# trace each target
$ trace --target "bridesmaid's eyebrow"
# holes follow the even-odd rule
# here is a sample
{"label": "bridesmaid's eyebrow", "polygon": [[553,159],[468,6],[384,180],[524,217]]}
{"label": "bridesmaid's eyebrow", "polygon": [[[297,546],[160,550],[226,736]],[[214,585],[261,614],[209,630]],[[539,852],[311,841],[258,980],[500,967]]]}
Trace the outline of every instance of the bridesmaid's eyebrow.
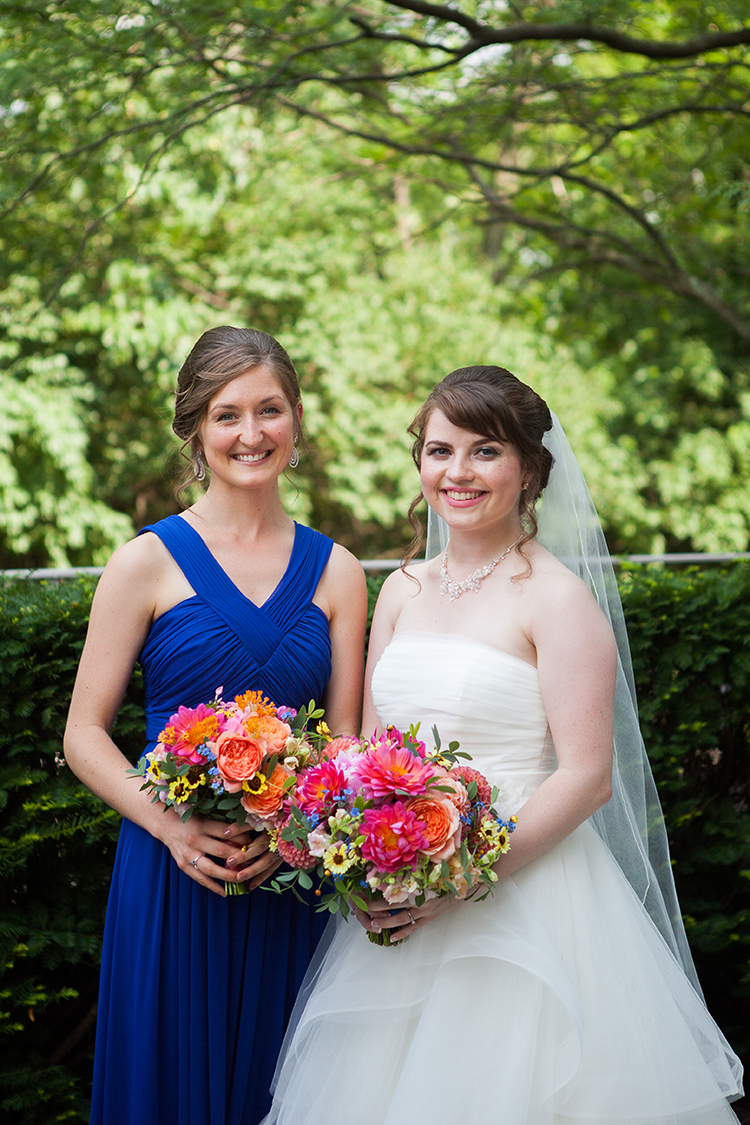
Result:
{"label": "bridesmaid's eyebrow", "polygon": [[[274,394],[260,401],[257,405],[260,408],[271,404],[276,405],[287,402],[282,394]],[[211,412],[217,411],[219,412],[231,410],[239,411],[240,407],[237,403],[229,402],[217,403],[210,407]]]}

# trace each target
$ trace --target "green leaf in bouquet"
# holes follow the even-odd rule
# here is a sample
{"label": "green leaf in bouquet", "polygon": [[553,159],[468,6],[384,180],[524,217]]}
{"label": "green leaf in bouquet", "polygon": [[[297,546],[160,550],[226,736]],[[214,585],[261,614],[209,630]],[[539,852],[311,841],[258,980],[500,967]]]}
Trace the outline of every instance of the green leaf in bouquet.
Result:
{"label": "green leaf in bouquet", "polygon": [[432,731],[436,753],[440,752],[441,745],[441,741],[437,726],[433,724]]}
{"label": "green leaf in bouquet", "polygon": [[368,905],[364,898],[357,894],[353,893],[351,895],[351,901],[360,909],[366,912],[368,908]]}
{"label": "green leaf in bouquet", "polygon": [[227,810],[236,808],[238,803],[236,799],[232,798],[226,798],[216,803],[216,808],[222,810]]}
{"label": "green leaf in bouquet", "polygon": [[301,870],[299,871],[298,882],[306,890],[312,889],[313,885],[313,881],[307,872]]}
{"label": "green leaf in bouquet", "polygon": [[290,883],[296,881],[298,873],[296,869],[294,869],[276,876],[274,880],[275,883]]}

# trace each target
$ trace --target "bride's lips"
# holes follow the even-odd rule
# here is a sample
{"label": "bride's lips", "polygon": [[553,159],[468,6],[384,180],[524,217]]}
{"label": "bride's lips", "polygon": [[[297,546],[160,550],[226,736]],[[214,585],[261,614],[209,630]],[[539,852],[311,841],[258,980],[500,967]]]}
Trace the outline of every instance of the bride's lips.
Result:
{"label": "bride's lips", "polygon": [[469,489],[444,489],[440,491],[442,496],[450,506],[462,508],[471,507],[480,502],[487,493],[483,490]]}

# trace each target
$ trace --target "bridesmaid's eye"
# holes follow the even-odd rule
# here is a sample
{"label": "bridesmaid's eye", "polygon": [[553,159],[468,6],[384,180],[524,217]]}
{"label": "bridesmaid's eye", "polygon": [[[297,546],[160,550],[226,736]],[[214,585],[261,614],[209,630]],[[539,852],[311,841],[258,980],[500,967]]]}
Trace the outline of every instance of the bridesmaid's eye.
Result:
{"label": "bridesmaid's eye", "polygon": [[427,456],[449,456],[451,451],[446,447],[432,447],[427,450]]}
{"label": "bridesmaid's eye", "polygon": [[494,447],[482,447],[477,451],[480,456],[484,459],[489,459],[493,457],[498,456],[500,451]]}

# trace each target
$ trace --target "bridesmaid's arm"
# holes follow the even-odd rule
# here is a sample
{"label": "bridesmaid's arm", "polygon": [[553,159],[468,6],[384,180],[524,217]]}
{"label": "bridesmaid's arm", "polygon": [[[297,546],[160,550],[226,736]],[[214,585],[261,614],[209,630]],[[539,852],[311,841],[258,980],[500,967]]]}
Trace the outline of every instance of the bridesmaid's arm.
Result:
{"label": "bridesmaid's arm", "polygon": [[332,653],[332,666],[330,679],[322,702],[326,711],[326,721],[335,735],[355,735],[359,733],[361,712],[364,657],[364,641],[367,617],[367,592],[365,575],[360,563],[351,553],[335,543],[329,561],[315,595],[315,601],[328,616]]}
{"label": "bridesmaid's arm", "polygon": [[[150,797],[140,790],[138,779],[126,774],[131,765],[111,739],[111,730],[135,664],[171,575],[163,547],[154,535],[133,540],[116,551],[101,578],[93,600],[88,632],[75,684],[64,739],[65,758],[76,775],[107,804],[163,842],[183,871],[211,890],[223,895],[223,881],[238,879],[240,874],[219,866],[205,854],[236,862],[239,857],[239,830],[193,816],[184,824],[176,813],[152,803]],[[241,860],[243,864],[264,848],[251,845]],[[204,855],[198,871],[190,862],[199,854]],[[252,866],[241,871],[243,881],[252,877]]]}

